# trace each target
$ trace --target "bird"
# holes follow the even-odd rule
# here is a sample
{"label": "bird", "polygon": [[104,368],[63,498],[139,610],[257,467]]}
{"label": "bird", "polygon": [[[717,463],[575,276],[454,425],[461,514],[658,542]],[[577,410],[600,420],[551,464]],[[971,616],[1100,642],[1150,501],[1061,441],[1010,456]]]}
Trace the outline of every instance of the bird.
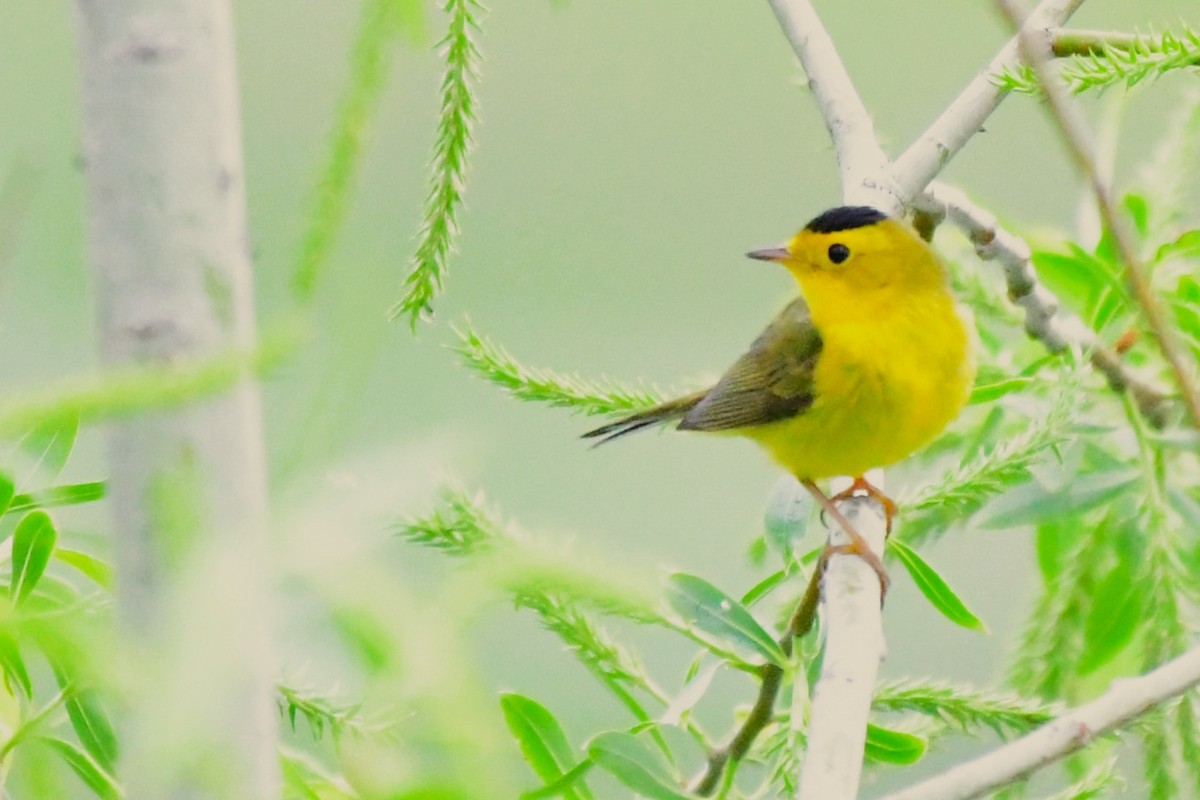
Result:
{"label": "bird", "polygon": [[[748,258],[780,264],[795,278],[800,291],[713,386],[621,418],[583,434],[601,444],[634,432],[674,422],[679,430],[737,434],[759,443],[782,468],[792,473],[846,532],[852,544],[826,550],[857,553],[876,571],[886,594],[887,576],[881,560],[838,511],[835,502],[862,492],[882,503],[889,533],[898,506],[863,477],[867,471],[903,460],[935,437],[961,412],[974,381],[974,356],[967,321],[956,305],[944,260],[909,225],[871,206],[841,206],[820,213],[784,244],[747,253]],[[837,476],[853,477],[851,487],[830,498],[814,481]]]}

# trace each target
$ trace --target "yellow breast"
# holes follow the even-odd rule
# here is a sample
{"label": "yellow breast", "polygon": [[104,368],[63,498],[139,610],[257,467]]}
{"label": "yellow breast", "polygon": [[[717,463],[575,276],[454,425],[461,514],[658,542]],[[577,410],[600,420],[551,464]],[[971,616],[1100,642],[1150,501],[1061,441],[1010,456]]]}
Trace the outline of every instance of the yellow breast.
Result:
{"label": "yellow breast", "polygon": [[962,409],[973,383],[974,367],[967,329],[948,292],[942,291],[916,297],[888,298],[860,309],[830,308],[821,300],[812,303],[815,321],[824,343],[814,374],[815,401],[804,413],[790,419],[744,432],[768,449],[775,459],[801,478],[819,478],[839,475],[858,476],[873,468],[889,465],[903,459],[936,436]]}

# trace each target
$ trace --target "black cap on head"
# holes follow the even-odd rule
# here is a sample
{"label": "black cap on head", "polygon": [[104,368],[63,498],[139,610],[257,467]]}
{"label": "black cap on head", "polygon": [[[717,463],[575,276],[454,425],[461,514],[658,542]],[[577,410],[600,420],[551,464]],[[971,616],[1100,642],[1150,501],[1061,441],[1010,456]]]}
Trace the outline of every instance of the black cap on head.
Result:
{"label": "black cap on head", "polygon": [[873,225],[886,219],[887,216],[875,208],[867,206],[844,206],[831,209],[821,214],[808,223],[805,230],[816,233],[830,233]]}

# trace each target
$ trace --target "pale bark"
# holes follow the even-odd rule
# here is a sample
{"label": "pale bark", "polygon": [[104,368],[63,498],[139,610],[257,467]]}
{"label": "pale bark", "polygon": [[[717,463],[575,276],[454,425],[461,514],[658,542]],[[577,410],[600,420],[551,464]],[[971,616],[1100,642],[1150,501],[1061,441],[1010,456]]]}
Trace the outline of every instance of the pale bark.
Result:
{"label": "pale bark", "polygon": [[[226,395],[177,411],[149,414],[113,425],[110,436],[111,486],[117,572],[117,612],[122,631],[120,665],[129,707],[122,721],[122,776],[130,800],[195,797],[274,798],[278,791],[265,561],[266,478],[260,398],[257,386],[245,381]],[[89,204],[89,243],[103,359],[108,364],[171,364],[234,347],[251,348],[255,333],[231,10],[227,0],[77,0],[77,22],[83,105],[83,157]]]}
{"label": "pale bark", "polygon": [[1140,677],[1115,680],[1107,691],[1097,699],[1069,711],[1035,731],[980,757],[960,764],[932,778],[886,796],[883,800],[971,800],[1006,785],[1091,743],[1094,739],[1128,723],[1139,715],[1200,683],[1200,646]]}
{"label": "pale bark", "polygon": [[[1018,65],[1021,39],[1013,37],[934,122],[894,163],[889,162],[878,142],[870,116],[810,0],[768,0],[803,67],[834,146],[840,166],[844,204],[872,204],[890,215],[900,216],[948,162],[979,129],[1005,96],[992,77],[1003,67]],[[859,558],[840,555],[832,557],[822,587],[826,643],[821,677],[814,689],[807,752],[801,768],[798,796],[802,800],[849,800],[857,796],[873,688],[886,645],[881,621],[879,583],[871,569]],[[883,552],[885,535],[881,505],[873,501],[855,499],[846,503],[844,514],[856,513],[851,521],[879,555]],[[1040,31],[1046,38],[1080,6],[1084,0],[1042,0],[1026,25],[1026,35]],[[838,543],[841,531],[831,523],[829,543]],[[874,514],[858,513],[872,507]]]}

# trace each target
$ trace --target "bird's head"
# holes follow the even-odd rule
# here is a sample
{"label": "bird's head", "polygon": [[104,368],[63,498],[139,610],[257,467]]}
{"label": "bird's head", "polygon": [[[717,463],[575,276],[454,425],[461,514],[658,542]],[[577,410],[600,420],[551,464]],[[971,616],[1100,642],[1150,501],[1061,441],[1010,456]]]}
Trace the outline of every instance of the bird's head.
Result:
{"label": "bird's head", "polygon": [[944,265],[925,242],[908,226],[871,207],[863,206],[836,207],[817,216],[784,245],[756,250],[747,254],[749,258],[780,263],[790,271],[807,294],[817,283],[827,287],[840,285],[859,291],[889,287],[915,289],[922,287],[945,287],[947,278]]}

